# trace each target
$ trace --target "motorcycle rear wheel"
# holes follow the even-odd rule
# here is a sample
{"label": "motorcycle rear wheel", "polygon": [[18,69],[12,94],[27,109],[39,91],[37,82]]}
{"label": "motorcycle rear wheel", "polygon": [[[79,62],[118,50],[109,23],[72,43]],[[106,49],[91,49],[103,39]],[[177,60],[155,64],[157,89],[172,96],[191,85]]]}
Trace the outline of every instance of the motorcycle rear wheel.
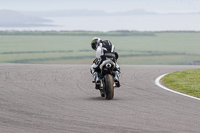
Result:
{"label": "motorcycle rear wheel", "polygon": [[114,91],[113,80],[113,76],[109,74],[108,74],[107,75],[106,74],[104,78],[105,82],[105,85],[104,83],[105,87],[106,99],[108,100],[112,100],[114,96]]}

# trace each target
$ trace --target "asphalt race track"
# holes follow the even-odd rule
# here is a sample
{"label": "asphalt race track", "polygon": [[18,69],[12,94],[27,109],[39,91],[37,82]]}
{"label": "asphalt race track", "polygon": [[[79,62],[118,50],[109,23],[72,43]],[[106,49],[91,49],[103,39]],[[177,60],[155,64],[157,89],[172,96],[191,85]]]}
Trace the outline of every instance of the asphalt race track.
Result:
{"label": "asphalt race track", "polygon": [[0,133],[91,133],[158,133],[200,133],[200,101],[179,95],[173,93],[162,89],[155,85],[155,79],[163,74],[172,72],[190,69],[196,69],[200,66],[121,66],[122,73],[120,78],[122,87],[115,89],[114,100],[106,100],[100,97],[100,92],[94,89],[94,84],[92,84],[92,77],[89,71],[90,65],[23,65],[5,64],[0,66]]}

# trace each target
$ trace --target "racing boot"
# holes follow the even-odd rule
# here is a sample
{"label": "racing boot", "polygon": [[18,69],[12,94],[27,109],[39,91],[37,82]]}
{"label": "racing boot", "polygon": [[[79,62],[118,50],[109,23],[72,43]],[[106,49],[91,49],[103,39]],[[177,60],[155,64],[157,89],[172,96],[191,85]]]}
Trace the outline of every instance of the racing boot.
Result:
{"label": "racing boot", "polygon": [[95,72],[93,74],[95,85],[95,86],[96,89],[100,89],[101,84],[100,81],[99,76],[98,78],[98,74],[99,73]]}
{"label": "racing boot", "polygon": [[117,71],[115,72],[114,81],[116,85],[116,87],[120,87],[120,84],[119,79],[120,73]]}

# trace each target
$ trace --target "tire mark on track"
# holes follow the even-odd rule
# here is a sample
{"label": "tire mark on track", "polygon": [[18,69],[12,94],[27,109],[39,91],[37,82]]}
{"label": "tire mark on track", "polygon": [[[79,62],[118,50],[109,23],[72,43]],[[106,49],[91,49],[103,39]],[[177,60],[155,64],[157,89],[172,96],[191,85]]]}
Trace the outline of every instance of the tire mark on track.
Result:
{"label": "tire mark on track", "polygon": [[[124,132],[148,132],[152,133],[157,132],[199,132],[200,106],[199,102],[192,100],[187,100],[162,90],[152,82],[158,76],[167,71],[170,72],[178,70],[182,70],[195,67],[189,66],[185,67],[181,66],[156,66],[121,66],[122,70],[120,78],[122,86],[115,89],[115,95],[114,99],[109,101],[100,97],[99,92],[94,89],[94,84],[91,83],[92,78],[89,72],[89,66],[63,65],[15,65],[0,65],[0,78],[0,100],[0,132],[16,133],[27,132],[32,133],[39,132],[44,133],[87,132],[109,132],[113,133]],[[4,81],[7,73],[8,78]]]}

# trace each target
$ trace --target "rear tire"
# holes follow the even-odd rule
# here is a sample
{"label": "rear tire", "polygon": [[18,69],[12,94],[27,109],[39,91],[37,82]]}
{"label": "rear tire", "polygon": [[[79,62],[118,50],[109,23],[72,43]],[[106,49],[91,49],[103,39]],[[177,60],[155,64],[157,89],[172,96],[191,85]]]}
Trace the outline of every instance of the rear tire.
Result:
{"label": "rear tire", "polygon": [[106,99],[108,100],[112,100],[114,96],[114,92],[113,81],[113,76],[109,74],[107,74],[107,76],[106,74],[104,78],[105,82],[105,87]]}

